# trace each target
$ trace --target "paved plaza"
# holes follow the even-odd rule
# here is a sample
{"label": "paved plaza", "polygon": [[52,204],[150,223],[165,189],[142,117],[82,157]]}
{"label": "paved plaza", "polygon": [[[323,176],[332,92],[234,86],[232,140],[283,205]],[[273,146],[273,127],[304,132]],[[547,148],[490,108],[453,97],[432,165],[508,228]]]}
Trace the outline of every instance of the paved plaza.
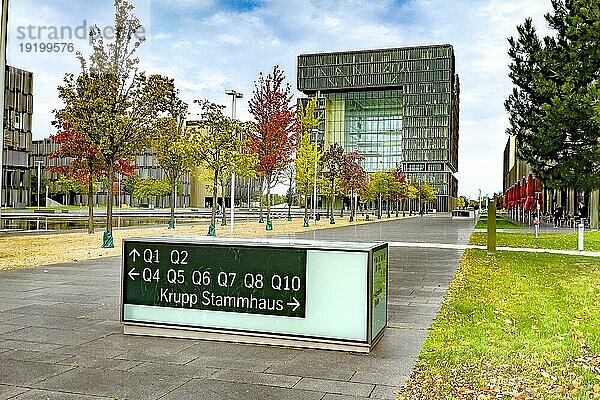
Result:
{"label": "paved plaza", "polygon": [[[307,232],[290,236],[305,239],[330,239],[349,241],[384,241],[404,244],[389,246],[389,305],[388,326],[382,339],[369,355],[330,351],[297,349],[181,339],[123,336],[119,317],[120,281],[120,259],[115,257],[90,261],[0,272],[0,399],[63,399],[70,400],[126,398],[130,400],[145,399],[315,399],[332,400],[355,399],[393,399],[395,390],[407,379],[417,358],[429,326],[436,314],[456,268],[474,223],[470,220],[453,221],[446,215],[428,216]],[[408,243],[420,244],[409,248]]]}

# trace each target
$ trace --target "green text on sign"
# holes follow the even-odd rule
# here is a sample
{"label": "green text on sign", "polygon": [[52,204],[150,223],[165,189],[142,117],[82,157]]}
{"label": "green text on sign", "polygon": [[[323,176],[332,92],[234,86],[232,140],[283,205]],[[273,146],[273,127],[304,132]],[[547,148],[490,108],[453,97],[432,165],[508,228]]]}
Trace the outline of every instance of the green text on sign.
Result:
{"label": "green text on sign", "polygon": [[269,315],[304,318],[306,307],[306,249],[224,246],[185,244],[126,242],[124,266],[123,293],[123,302],[129,304]]}

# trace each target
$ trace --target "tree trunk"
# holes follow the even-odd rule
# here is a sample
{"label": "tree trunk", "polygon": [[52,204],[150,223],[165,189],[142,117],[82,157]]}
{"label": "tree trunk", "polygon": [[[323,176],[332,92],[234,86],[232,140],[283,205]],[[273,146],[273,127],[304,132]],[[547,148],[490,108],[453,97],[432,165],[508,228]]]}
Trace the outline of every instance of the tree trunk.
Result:
{"label": "tree trunk", "polygon": [[212,208],[211,223],[213,226],[215,225],[216,217],[217,193],[218,181],[218,172],[216,169],[214,173],[213,183],[212,204]]}
{"label": "tree trunk", "polygon": [[288,216],[292,215],[291,214],[291,205],[293,196],[292,195],[293,175],[291,171],[290,174],[290,175],[288,191],[288,199],[287,197],[288,203]]}
{"label": "tree trunk", "polygon": [[113,184],[114,180],[114,161],[111,159],[107,159],[108,169],[108,180],[107,203],[107,218],[106,231],[112,234],[113,223],[112,218],[113,214],[114,192]]}
{"label": "tree trunk", "polygon": [[356,203],[354,197],[354,191],[355,190],[351,189],[350,207],[351,214],[350,214],[353,219],[355,216],[355,210]]}
{"label": "tree trunk", "polygon": [[93,214],[94,210],[93,191],[93,183],[91,179],[91,173],[90,176],[88,183],[88,191],[87,195],[88,209],[88,233],[90,234],[94,233],[94,222],[93,218],[94,218]]}
{"label": "tree trunk", "polygon": [[225,220],[226,220],[226,198],[225,200],[226,192],[226,183],[224,179],[223,179],[221,184],[223,204],[222,207],[223,211],[222,212],[222,219]]}
{"label": "tree trunk", "polygon": [[305,194],[305,203],[304,218],[307,219],[308,217],[308,206],[309,208],[308,200],[308,196],[309,195]]}
{"label": "tree trunk", "polygon": [[335,179],[334,177],[331,181],[331,189],[332,187],[331,194],[331,204],[330,206],[331,210],[331,214],[330,214],[333,218],[334,212],[335,194],[335,186],[334,188],[335,183]]}
{"label": "tree trunk", "polygon": [[263,206],[262,202],[263,190],[265,178],[264,176],[261,176],[260,180],[260,184],[259,203],[259,216],[262,220],[263,212]]}
{"label": "tree trunk", "polygon": [[269,173],[266,177],[267,183],[267,224],[270,220],[270,197],[271,181],[271,177]]}
{"label": "tree trunk", "polygon": [[175,195],[177,182],[175,180],[171,182],[172,184],[172,189],[170,197],[169,195],[170,214],[170,218],[174,225],[175,202],[174,195]]}

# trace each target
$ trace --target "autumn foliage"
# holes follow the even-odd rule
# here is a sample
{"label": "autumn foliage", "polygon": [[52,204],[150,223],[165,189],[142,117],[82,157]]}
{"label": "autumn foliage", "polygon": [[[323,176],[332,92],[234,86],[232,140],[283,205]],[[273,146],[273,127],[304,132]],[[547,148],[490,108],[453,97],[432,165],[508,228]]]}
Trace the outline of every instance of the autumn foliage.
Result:
{"label": "autumn foliage", "polygon": [[[276,183],[278,174],[291,162],[298,143],[298,124],[296,118],[296,108],[292,101],[291,85],[285,83],[285,74],[278,66],[274,66],[273,72],[265,76],[261,73],[253,91],[253,97],[249,102],[249,111],[255,117],[256,127],[248,133],[248,147],[250,152],[257,155],[258,163],[255,168],[257,173],[266,180],[267,194],[268,199],[271,187]],[[270,217],[270,203],[267,202],[267,222]]]}
{"label": "autumn foliage", "polygon": [[[94,183],[101,177],[106,176],[107,168],[104,160],[87,135],[81,133],[75,130],[72,125],[67,122],[58,120],[53,122],[58,131],[55,135],[51,135],[50,139],[59,145],[58,149],[49,155],[50,158],[59,158],[70,161],[64,165],[52,166],[47,166],[45,169],[67,177],[74,178],[87,188],[89,217],[88,226],[88,232],[93,234],[93,194]],[[115,162],[114,167],[115,171],[125,176],[132,175],[136,166],[128,159],[120,158]]]}

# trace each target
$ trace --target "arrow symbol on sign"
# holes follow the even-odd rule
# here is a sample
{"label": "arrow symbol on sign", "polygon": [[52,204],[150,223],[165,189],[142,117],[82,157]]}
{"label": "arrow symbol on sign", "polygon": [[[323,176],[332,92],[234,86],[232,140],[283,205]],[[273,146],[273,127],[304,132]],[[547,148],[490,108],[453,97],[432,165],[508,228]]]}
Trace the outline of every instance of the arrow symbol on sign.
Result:
{"label": "arrow symbol on sign", "polygon": [[292,297],[293,301],[294,302],[288,302],[287,305],[289,306],[293,306],[292,311],[294,312],[298,309],[301,304],[295,297]]}
{"label": "arrow symbol on sign", "polygon": [[135,268],[132,268],[129,272],[128,274],[131,279],[134,280],[135,280],[134,276],[138,276],[141,274],[138,272],[134,272],[135,270]]}
{"label": "arrow symbol on sign", "polygon": [[129,254],[130,257],[131,255],[134,262],[136,261],[136,256],[139,257],[140,255],[140,253],[134,248]]}

